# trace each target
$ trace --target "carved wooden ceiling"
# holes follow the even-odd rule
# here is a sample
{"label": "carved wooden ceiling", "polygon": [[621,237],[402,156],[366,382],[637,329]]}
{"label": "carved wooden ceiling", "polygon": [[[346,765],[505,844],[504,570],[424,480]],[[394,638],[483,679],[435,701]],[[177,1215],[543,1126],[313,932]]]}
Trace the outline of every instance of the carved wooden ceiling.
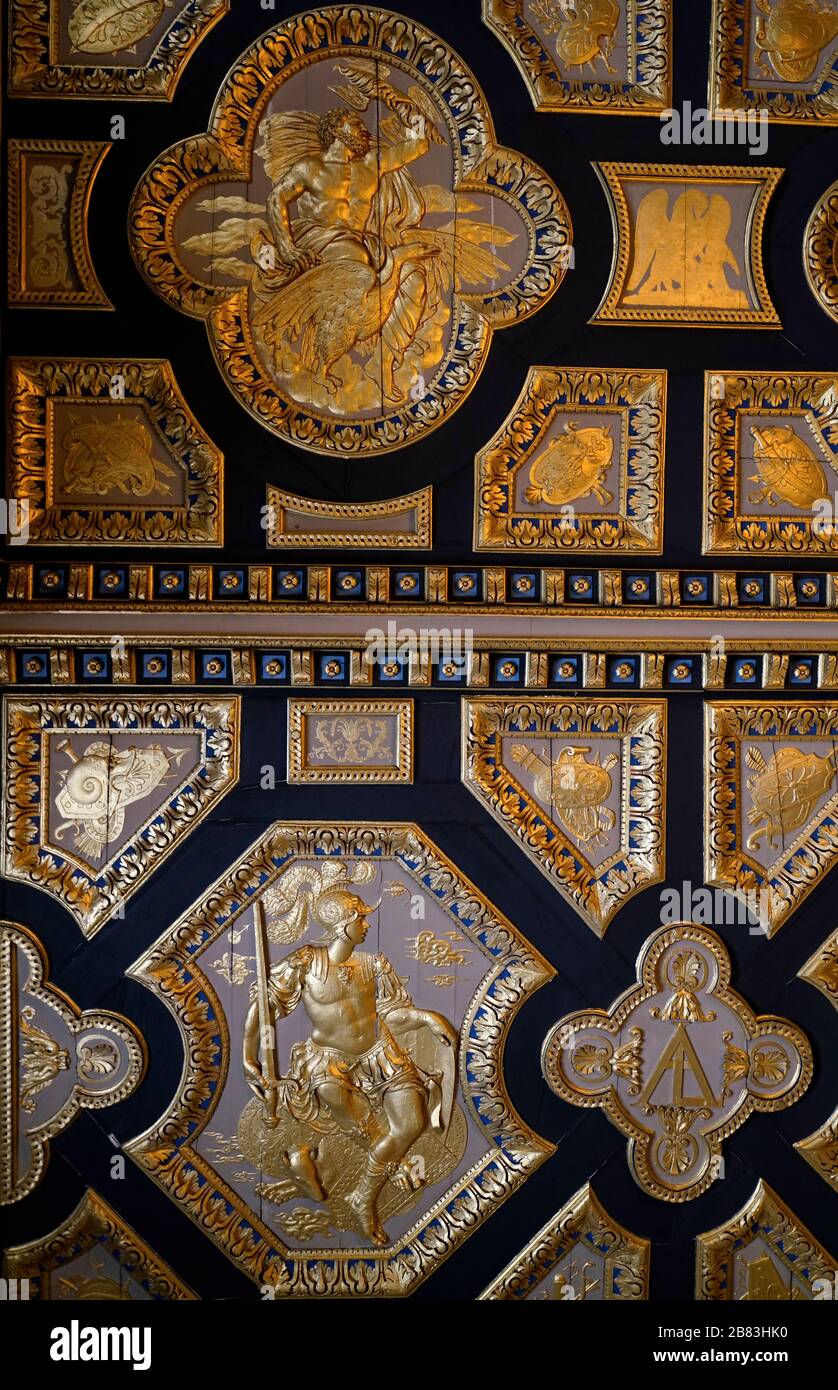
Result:
{"label": "carved wooden ceiling", "polygon": [[404,13],[340,3],[309,10],[217,0],[9,0],[5,114],[8,423],[0,592],[3,748],[0,962],[4,1039],[0,1165],[6,1276],[41,1301],[279,1299],[818,1301],[838,1272],[838,944],[831,905],[838,848],[838,184],[838,18],[831,0],[405,0]]}

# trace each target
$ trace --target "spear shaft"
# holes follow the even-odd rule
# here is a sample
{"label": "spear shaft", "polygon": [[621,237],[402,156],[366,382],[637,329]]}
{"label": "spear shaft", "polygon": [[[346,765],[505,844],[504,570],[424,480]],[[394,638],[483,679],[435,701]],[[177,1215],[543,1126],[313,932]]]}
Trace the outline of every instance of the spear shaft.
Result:
{"label": "spear shaft", "polygon": [[259,1053],[262,1076],[267,1081],[266,1112],[266,1122],[271,1129],[277,1126],[277,1096],[278,1064],[275,1032],[271,1019],[268,992],[268,959],[264,907],[258,900],[254,905],[254,930],[257,980],[257,996],[260,1048]]}

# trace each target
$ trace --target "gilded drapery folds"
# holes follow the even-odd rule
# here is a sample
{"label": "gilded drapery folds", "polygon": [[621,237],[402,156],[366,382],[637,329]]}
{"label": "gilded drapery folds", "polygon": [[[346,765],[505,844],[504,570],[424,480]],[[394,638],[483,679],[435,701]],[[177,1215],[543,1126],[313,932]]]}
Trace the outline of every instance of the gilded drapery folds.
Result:
{"label": "gilded drapery folds", "polygon": [[445,43],[411,20],[382,10],[335,6],[297,16],[266,33],[234,65],[218,95],[207,134],[175,144],[152,165],[136,189],[129,218],[132,249],[141,272],[161,296],[177,310],[205,320],[219,372],[240,401],[263,425],[298,446],[327,454],[369,454],[394,449],[439,426],[466,397],[483,366],[493,331],[535,313],[556,290],[570,262],[571,224],[563,199],[551,179],[526,157],[496,144],[490,111],[474,77]]}

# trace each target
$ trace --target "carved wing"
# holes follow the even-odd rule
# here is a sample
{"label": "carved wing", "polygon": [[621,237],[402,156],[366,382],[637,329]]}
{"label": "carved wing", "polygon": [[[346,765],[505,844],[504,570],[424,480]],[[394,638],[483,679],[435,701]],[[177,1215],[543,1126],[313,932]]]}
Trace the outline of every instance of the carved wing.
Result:
{"label": "carved wing", "polygon": [[678,221],[683,229],[685,210],[678,199],[672,219],[667,216],[668,190],[661,188],[650,191],[642,200],[638,209],[635,223],[634,250],[631,272],[626,288],[627,293],[638,287],[655,259],[668,266],[672,259],[673,235],[677,235],[679,253],[683,251],[682,232],[677,231]]}
{"label": "carved wing", "polygon": [[318,129],[319,117],[314,114],[302,111],[291,111],[272,114],[264,119],[259,126],[259,142],[254,149],[256,153],[262,160],[271,182],[278,183],[299,161],[321,154],[321,147]]}

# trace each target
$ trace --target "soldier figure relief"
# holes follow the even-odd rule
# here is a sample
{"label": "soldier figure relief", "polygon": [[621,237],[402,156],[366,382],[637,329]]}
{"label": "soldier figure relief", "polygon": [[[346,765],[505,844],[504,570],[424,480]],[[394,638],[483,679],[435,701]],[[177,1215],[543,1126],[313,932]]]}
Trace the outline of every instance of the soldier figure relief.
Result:
{"label": "soldier figure relief", "polygon": [[[382,1246],[388,1241],[378,1204],[386,1184],[403,1195],[394,1199],[397,1210],[409,1205],[425,1180],[426,1162],[415,1162],[414,1147],[424,1135],[445,1148],[452,1125],[456,1080],[458,1033],[443,1015],[416,1007],[387,956],[360,951],[370,929],[371,906],[361,898],[343,866],[328,865],[324,870],[308,869],[299,879],[305,902],[296,901],[281,922],[265,925],[264,906],[255,905],[257,982],[244,1027],[243,1066],[256,1101],[243,1111],[238,1132],[242,1148],[250,1158],[256,1146],[261,1165],[282,1179],[262,1192],[274,1202],[296,1194],[328,1205],[333,1221]],[[310,1037],[292,1045],[286,1073],[280,1074],[276,1025],[301,1005],[311,1023]],[[268,970],[266,935],[281,939],[305,931],[309,918],[324,931],[320,943],[300,947]],[[279,902],[286,907],[292,897],[286,892]]]}

